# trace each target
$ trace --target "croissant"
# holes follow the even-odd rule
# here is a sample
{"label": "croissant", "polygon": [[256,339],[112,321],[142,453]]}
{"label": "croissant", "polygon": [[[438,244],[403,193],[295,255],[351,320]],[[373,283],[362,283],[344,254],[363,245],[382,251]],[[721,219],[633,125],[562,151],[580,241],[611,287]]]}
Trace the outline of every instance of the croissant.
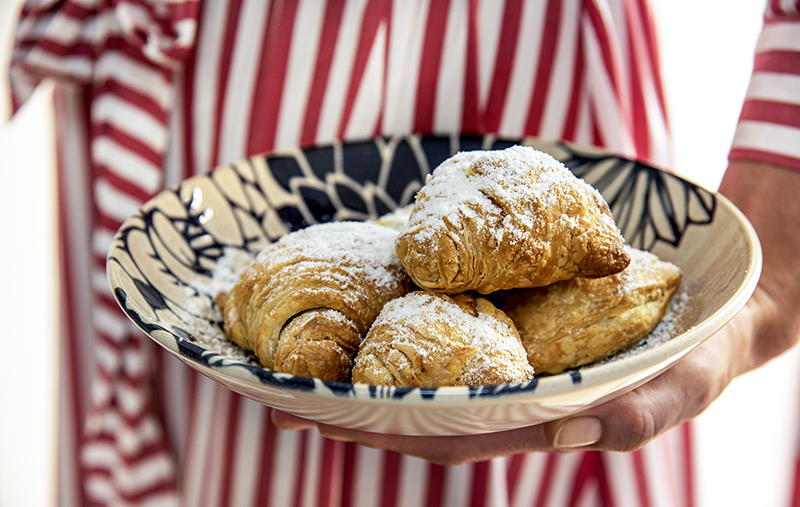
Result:
{"label": "croissant", "polygon": [[596,279],[577,278],[556,283],[546,287],[510,291],[504,303],[498,303],[516,325],[529,360],[538,373],[557,373],[602,359],[635,344],[648,335],[667,312],[670,300],[676,292],[682,277],[680,268],[645,251],[628,248],[632,261],[628,268],[618,274]]}
{"label": "croissant", "polygon": [[408,292],[410,283],[392,246],[398,231],[375,224],[355,222],[335,222],[312,226],[289,234],[265,248],[229,291],[219,293],[216,300],[223,313],[225,334],[229,339],[245,349],[253,351],[263,366],[281,372],[336,381],[346,380],[350,374],[352,359],[363,337],[385,303]]}
{"label": "croissant", "polygon": [[415,291],[386,304],[362,343],[353,367],[352,382],[409,387],[432,387],[462,385],[490,385],[531,380],[534,372],[527,360],[526,354],[511,320],[486,299],[465,294],[450,296],[419,291]]}
{"label": "croissant", "polygon": [[624,241],[602,196],[592,187],[572,174],[566,167],[551,156],[528,147],[515,146],[504,150],[463,152],[448,159],[436,168],[416,197],[415,207],[396,241],[397,254],[412,280],[423,289],[450,294],[473,290],[486,294],[502,289],[542,286],[578,276],[596,278],[622,271],[631,261],[624,248]]}

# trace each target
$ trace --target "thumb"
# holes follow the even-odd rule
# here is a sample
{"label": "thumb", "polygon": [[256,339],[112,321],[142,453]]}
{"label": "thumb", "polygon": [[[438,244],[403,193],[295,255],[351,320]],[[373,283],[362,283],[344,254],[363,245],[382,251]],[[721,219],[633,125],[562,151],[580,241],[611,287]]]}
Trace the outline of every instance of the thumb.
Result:
{"label": "thumb", "polygon": [[[545,437],[555,449],[563,451],[590,449],[627,452],[642,448],[661,434],[698,415],[721,393],[730,381],[728,366],[716,343],[712,343],[714,337],[659,376],[618,398],[570,417],[546,423],[544,429]],[[724,336],[717,340],[724,342]]]}

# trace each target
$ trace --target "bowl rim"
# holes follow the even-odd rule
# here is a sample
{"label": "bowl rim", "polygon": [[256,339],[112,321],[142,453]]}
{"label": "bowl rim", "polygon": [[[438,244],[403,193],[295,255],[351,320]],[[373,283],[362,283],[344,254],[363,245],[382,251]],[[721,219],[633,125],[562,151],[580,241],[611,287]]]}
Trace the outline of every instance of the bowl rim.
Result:
{"label": "bowl rim", "polygon": [[[345,401],[350,400],[379,405],[397,405],[428,407],[453,407],[503,404],[511,400],[518,402],[533,402],[566,393],[573,389],[585,389],[622,379],[641,371],[668,362],[664,368],[659,368],[655,375],[662,373],[677,362],[676,356],[680,358],[693,350],[717,332],[735,316],[747,302],[755,290],[760,277],[763,255],[756,231],[742,212],[724,196],[717,192],[710,191],[674,173],[649,166],[658,171],[687,182],[712,194],[720,205],[716,212],[723,208],[733,214],[747,244],[746,273],[731,297],[723,306],[694,326],[662,343],[620,360],[588,365],[575,370],[535,378],[528,382],[490,386],[447,386],[432,388],[406,388],[386,387],[311,379],[268,370],[262,367],[227,358],[206,349],[201,344],[192,344],[206,359],[206,364],[180,350],[180,346],[191,343],[168,330],[169,340],[160,333],[155,336],[147,331],[134,319],[134,324],[151,339],[196,370],[213,379],[222,376],[253,387],[258,390],[280,390],[298,394],[307,393]],[[183,187],[209,178],[213,172],[194,175],[159,193],[142,205],[137,213],[125,220],[111,244],[107,258],[111,259],[120,242],[116,240],[121,231],[144,210],[153,207],[163,195],[176,192]],[[112,291],[121,285],[116,271],[122,269],[116,262],[107,262],[106,269],[107,279]],[[580,147],[564,143],[559,143],[582,151],[606,154],[629,160],[625,157],[594,147]],[[260,368],[276,381],[266,383],[257,372]],[[120,298],[115,297],[123,312],[130,317],[128,310]],[[277,151],[248,158],[280,155],[285,152]],[[653,376],[652,374],[632,384],[629,390]],[[226,168],[236,171],[236,165],[225,165],[214,170]]]}

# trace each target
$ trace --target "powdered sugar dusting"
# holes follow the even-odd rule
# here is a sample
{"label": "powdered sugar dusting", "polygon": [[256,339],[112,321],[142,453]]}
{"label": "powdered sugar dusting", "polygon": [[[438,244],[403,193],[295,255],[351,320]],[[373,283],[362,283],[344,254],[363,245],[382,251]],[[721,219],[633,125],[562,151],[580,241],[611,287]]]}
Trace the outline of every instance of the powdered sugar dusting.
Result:
{"label": "powdered sugar dusting", "polygon": [[681,330],[679,323],[682,319],[683,312],[687,309],[690,302],[690,297],[688,293],[685,289],[681,288],[674,295],[670,302],[667,312],[652,331],[643,339],[637,344],[621,351],[603,360],[593,363],[593,365],[604,364],[615,361],[632,357],[642,352],[656,347],[665,343],[676,336]]}
{"label": "powdered sugar dusting", "polygon": [[[468,385],[483,385],[489,383],[483,374],[492,371],[493,378],[504,377],[511,381],[520,381],[532,378],[534,372],[527,361],[525,350],[513,329],[506,323],[499,320],[490,314],[479,312],[475,315],[466,312],[449,297],[418,291],[387,303],[371,329],[392,329],[392,347],[399,350],[412,348],[417,356],[426,356],[428,361],[441,360],[454,351],[472,350],[461,374],[462,383]],[[361,346],[365,354],[370,353],[370,336]],[[440,329],[448,335],[430,334],[431,330]],[[364,362],[361,367],[368,367],[368,363]],[[436,354],[436,358],[430,358],[430,354]],[[357,358],[357,364],[362,362]]]}
{"label": "powdered sugar dusting", "polygon": [[632,294],[653,283],[651,276],[637,276],[637,272],[645,271],[655,264],[660,263],[666,266],[670,266],[674,269],[676,273],[680,272],[678,267],[660,259],[655,255],[647,251],[631,247],[626,245],[625,250],[631,256],[631,261],[628,268],[614,275],[619,283],[617,290],[623,294]]}
{"label": "powdered sugar dusting", "polygon": [[371,223],[361,222],[331,222],[311,226],[284,236],[278,241],[267,247],[259,253],[256,262],[265,262],[276,265],[296,263],[299,258],[307,262],[320,262],[335,263],[345,269],[353,270],[359,276],[363,276],[377,287],[394,287],[402,273],[402,267],[395,251],[394,244],[397,232],[391,228]]}
{"label": "powdered sugar dusting", "polygon": [[194,288],[201,292],[213,298],[219,293],[230,289],[238,280],[241,275],[254,261],[253,255],[247,252],[237,248],[226,248],[214,267],[211,278],[194,283]]}
{"label": "powdered sugar dusting", "polygon": [[214,298],[220,292],[229,290],[236,282],[241,274],[252,264],[254,259],[253,255],[238,248],[226,248],[217,263],[210,277],[199,277],[193,281],[192,287],[198,294],[181,302],[182,311],[177,311],[191,331],[193,338],[208,351],[218,354],[227,359],[256,365],[259,364],[253,355],[229,340],[221,328],[222,316],[221,312],[214,302]]}
{"label": "powdered sugar dusting", "polygon": [[414,208],[413,203],[396,209],[379,217],[371,222],[400,231],[405,227],[408,222],[410,215]]}
{"label": "powdered sugar dusting", "polygon": [[520,207],[533,212],[517,214],[515,223],[506,216],[501,223],[496,224],[499,231],[506,230],[507,234],[522,236],[536,226],[537,215],[534,211],[552,208],[557,205],[558,198],[569,198],[568,194],[558,190],[568,185],[582,184],[588,192],[598,193],[594,188],[574,176],[569,169],[550,155],[526,146],[514,146],[503,150],[460,152],[440,164],[428,178],[418,197],[419,202],[425,201],[425,207],[418,207],[412,215],[407,229],[416,229],[422,226],[432,226],[429,231],[417,230],[421,238],[448,223],[459,223],[461,216],[468,217],[479,223],[487,217],[498,217],[506,215],[503,208]]}

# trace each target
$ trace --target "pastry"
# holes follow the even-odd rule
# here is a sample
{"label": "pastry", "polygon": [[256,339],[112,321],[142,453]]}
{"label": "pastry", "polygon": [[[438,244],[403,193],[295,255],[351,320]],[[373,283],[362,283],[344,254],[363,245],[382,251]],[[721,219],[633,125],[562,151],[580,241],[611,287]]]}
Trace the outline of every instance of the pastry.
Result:
{"label": "pastry", "polygon": [[538,373],[557,373],[602,359],[637,343],[650,333],[667,312],[670,300],[680,284],[682,273],[678,267],[645,251],[627,248],[632,260],[628,268],[618,274],[596,279],[576,278],[556,283],[545,287],[510,291],[501,306],[515,324],[527,353],[528,360]]}
{"label": "pastry", "polygon": [[361,340],[386,302],[404,294],[409,290],[410,282],[397,257],[393,246],[397,231],[376,224],[353,222],[333,222],[309,227],[289,234],[265,248],[229,291],[220,293],[216,300],[223,313],[225,332],[228,338],[245,349],[253,351],[264,367],[291,374],[337,381],[348,380],[352,359]]}
{"label": "pastry", "polygon": [[542,286],[578,276],[593,278],[606,276],[623,270],[631,260],[624,248],[624,241],[602,196],[591,186],[573,175],[566,167],[551,156],[528,147],[516,146],[504,150],[463,152],[448,159],[436,168],[418,194],[408,224],[401,230],[396,242],[398,256],[413,281],[422,288],[431,291],[451,294],[474,290],[484,294],[503,289]]}
{"label": "pastry", "polygon": [[352,382],[408,387],[432,387],[462,385],[488,385],[528,381],[533,377],[533,370],[528,363],[525,351],[510,319],[486,299],[465,294],[450,296],[419,291],[415,291],[386,304],[362,343],[355,361]]}

